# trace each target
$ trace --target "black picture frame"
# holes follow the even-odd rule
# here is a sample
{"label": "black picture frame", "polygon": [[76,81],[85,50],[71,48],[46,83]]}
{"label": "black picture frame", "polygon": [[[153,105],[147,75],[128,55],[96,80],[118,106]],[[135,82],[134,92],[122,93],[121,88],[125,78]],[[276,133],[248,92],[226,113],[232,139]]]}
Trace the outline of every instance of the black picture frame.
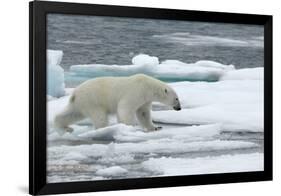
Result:
{"label": "black picture frame", "polygon": [[[29,3],[29,52],[30,56],[29,69],[30,78],[29,85],[29,122],[30,126],[29,135],[29,193],[33,195],[42,194],[76,193],[81,192],[103,191],[146,188],[167,187],[194,185],[242,182],[261,181],[272,180],[273,169],[272,162],[272,16],[268,15],[262,15],[244,14],[181,10],[146,8],[117,6],[52,2],[34,1]],[[46,35],[46,15],[49,13],[70,14],[104,16],[111,16],[141,18],[160,19],[213,22],[245,24],[253,24],[264,25],[264,110],[264,171],[197,175],[187,176],[158,177],[129,179],[75,182],[55,183],[47,183],[46,180]]]}

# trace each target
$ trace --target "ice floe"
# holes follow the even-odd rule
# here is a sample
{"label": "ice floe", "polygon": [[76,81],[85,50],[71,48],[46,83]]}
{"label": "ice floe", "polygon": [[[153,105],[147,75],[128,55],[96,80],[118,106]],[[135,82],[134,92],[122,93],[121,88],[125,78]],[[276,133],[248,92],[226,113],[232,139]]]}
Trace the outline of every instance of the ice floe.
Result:
{"label": "ice floe", "polygon": [[145,141],[153,139],[172,139],[188,141],[206,140],[215,136],[219,135],[221,130],[221,125],[217,124],[197,126],[192,126],[176,128],[169,128],[161,130],[162,131],[145,132],[140,128],[132,127],[134,126],[129,126],[122,124],[114,125],[96,130],[91,130],[86,132],[79,135],[79,137],[84,138],[91,138],[97,140],[104,140],[124,142],[136,142]]}
{"label": "ice floe", "polygon": [[[51,147],[49,149],[50,156],[54,155],[56,156],[60,155],[64,157],[67,156],[65,152],[72,152],[70,155],[73,157],[73,153],[76,157],[78,152],[79,153],[86,157],[90,156],[94,157],[105,156],[113,157],[111,155],[118,156],[126,154],[152,153],[156,154],[167,153],[183,153],[201,151],[211,151],[233,149],[255,148],[259,145],[251,142],[237,141],[229,141],[221,140],[216,137],[220,131],[220,125],[207,125],[188,127],[169,129],[161,132],[161,131],[149,133],[143,133],[129,126],[120,124],[105,128],[96,131],[98,134],[94,135],[94,131],[84,134],[82,138],[86,137],[93,140],[93,141],[106,139],[118,138],[118,142],[107,144],[86,144],[75,146],[68,146],[64,145]],[[126,132],[132,132],[129,137],[121,133],[119,135],[112,132],[113,128]],[[105,131],[104,136],[102,139],[100,131]],[[99,137],[94,137],[99,134]]]}
{"label": "ice floe", "polygon": [[50,125],[54,124],[53,123],[53,121],[56,115],[64,109],[67,105],[69,101],[70,95],[66,96],[64,96],[58,99],[50,99],[52,100],[48,101],[47,108],[47,120]]}
{"label": "ice floe", "polygon": [[64,71],[63,69],[60,65],[62,59],[63,53],[62,51],[52,50],[47,50],[47,94],[53,97],[60,97],[64,95],[65,94],[64,87],[65,89],[64,76]]}
{"label": "ice floe", "polygon": [[218,105],[213,105],[198,107],[196,108],[184,109],[178,112],[164,111],[158,111],[153,113],[153,118],[155,122],[170,123],[188,125],[196,124],[200,125],[205,124],[222,123],[222,131],[228,131],[251,132],[263,132],[263,113],[262,109],[255,104],[216,104]]}
{"label": "ice floe", "polygon": [[232,65],[224,65],[220,63],[211,61],[200,61],[193,63],[188,64],[177,60],[166,60],[159,64],[158,58],[144,54],[140,54],[132,58],[133,65],[110,65],[98,64],[76,65],[72,65],[70,68],[69,78],[85,78],[83,79],[89,78],[105,76],[129,76],[134,74],[141,73],[146,74],[165,81],[181,80],[194,81],[216,81],[228,71],[236,68]]}
{"label": "ice floe", "polygon": [[[252,79],[248,80],[232,80],[227,80],[210,83],[211,82],[182,82],[172,83],[168,84],[174,88],[178,95],[183,109],[181,111],[165,110],[168,108],[158,103],[154,103],[153,106],[164,111],[153,111],[153,120],[157,122],[188,125],[194,125],[221,123],[223,131],[239,131],[262,132],[263,128],[263,80],[256,80]],[[66,106],[68,102],[69,96],[66,96],[59,99],[55,99],[48,102],[48,122],[52,123],[54,116]],[[121,132],[114,128],[105,130],[108,132],[118,132],[119,134],[113,139],[118,139]],[[100,131],[101,136],[105,135],[106,131]],[[98,137],[99,132],[95,132],[95,137]],[[73,89],[69,89],[68,92],[71,93]]]}
{"label": "ice floe", "polygon": [[146,54],[141,54],[134,56],[132,59],[132,61],[133,65],[144,66],[149,65],[147,66],[152,65],[150,66],[158,65],[159,63],[158,57],[150,56]]}
{"label": "ice floe", "polygon": [[[161,175],[175,175],[188,175],[196,173],[221,172],[232,172],[250,170],[256,170],[257,164],[261,164],[263,161],[261,155],[254,159],[248,158],[246,156],[233,156],[233,158],[226,156],[221,156],[198,158],[193,156],[202,154],[211,155],[216,152],[220,154],[222,152],[226,153],[241,150],[256,149],[260,146],[256,143],[246,141],[222,140],[218,138],[221,130],[218,124],[165,129],[161,131],[151,132],[145,133],[135,127],[119,124],[100,129],[93,130],[80,134],[73,134],[80,142],[74,145],[70,144],[52,145],[48,145],[48,158],[47,162],[49,174],[48,182],[58,182],[67,180],[69,181],[96,180],[131,177]],[[217,163],[221,165],[226,164],[230,164],[223,167],[214,167]],[[96,143],[98,142],[109,140],[108,143]],[[59,138],[63,140],[70,142],[68,138]],[[231,165],[231,160],[234,160],[235,165]],[[240,158],[240,168],[237,164]],[[170,170],[167,169],[170,162]],[[193,169],[197,163],[197,169]],[[187,160],[182,157],[189,157]],[[60,173],[60,176],[53,175]],[[82,141],[87,138],[87,142]],[[157,163],[161,163],[158,168]],[[182,172],[178,172],[181,168]],[[249,165],[247,168],[244,166]],[[52,139],[47,141],[53,141]]]}
{"label": "ice floe", "polygon": [[111,167],[110,167],[98,170],[96,173],[97,175],[106,176],[118,176],[123,175],[127,173],[127,170],[119,166],[113,166]]}
{"label": "ice floe", "polygon": [[[263,80],[227,80],[225,81],[220,81],[212,83],[206,82],[180,82],[169,84],[174,88],[178,95],[184,109],[180,111],[174,111],[170,110],[158,111],[153,112],[153,119],[157,122],[188,125],[197,124],[206,124],[221,123],[223,131],[240,131],[263,132]],[[155,104],[158,108],[162,108],[160,104]]]}
{"label": "ice floe", "polygon": [[237,70],[233,70],[226,73],[219,79],[221,80],[263,80],[264,76],[264,68],[262,67],[258,67],[256,68],[246,68]]}
{"label": "ice floe", "polygon": [[254,134],[263,133],[263,68],[249,68],[236,70],[233,65],[225,65],[211,61],[200,61],[189,64],[176,60],[167,60],[159,63],[159,58],[143,54],[135,56],[132,60],[132,65],[104,65],[96,64],[71,66],[70,73],[75,78],[82,77],[84,81],[88,78],[106,76],[127,76],[139,73],[143,73],[167,81],[189,80],[187,81],[168,83],[178,94],[182,107],[182,111],[175,111],[159,103],[153,103],[153,110],[152,115],[154,122],[163,127],[160,131],[146,132],[138,126],[131,126],[116,123],[116,117],[110,119],[109,126],[95,130],[88,119],[70,126],[75,130],[71,133],[58,134],[52,125],[54,117],[67,106],[73,89],[64,89],[63,76],[63,69],[59,66],[62,56],[62,52],[48,50],[48,63],[55,67],[52,84],[56,84],[47,95],[47,116],[48,138],[47,158],[48,182],[55,182],[96,180],[177,175],[186,175],[251,171],[258,171],[263,170],[263,156],[261,143],[245,139],[233,140],[222,137],[225,132],[235,134],[242,132]]}
{"label": "ice floe", "polygon": [[162,176],[188,175],[204,174],[219,173],[240,172],[253,171],[263,171],[263,153],[252,153],[250,154],[224,155],[218,156],[212,156],[193,158],[192,159],[188,158],[175,158],[167,157],[155,158],[151,158],[143,163],[143,166],[147,169]]}

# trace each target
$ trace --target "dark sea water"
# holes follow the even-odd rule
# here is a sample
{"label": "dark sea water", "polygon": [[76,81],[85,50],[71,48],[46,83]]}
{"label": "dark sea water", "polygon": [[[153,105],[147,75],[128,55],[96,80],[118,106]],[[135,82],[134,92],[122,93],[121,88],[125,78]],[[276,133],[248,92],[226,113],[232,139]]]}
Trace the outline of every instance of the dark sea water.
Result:
{"label": "dark sea water", "polygon": [[263,26],[217,23],[194,22],[163,20],[141,19],[109,17],[70,15],[49,14],[47,18],[48,34],[48,49],[63,50],[64,54],[62,62],[62,65],[67,71],[70,65],[85,64],[106,64],[110,65],[115,64],[119,65],[130,64],[133,56],[140,53],[143,53],[159,57],[160,61],[170,59],[174,59],[189,63],[193,63],[199,60],[211,60],[226,64],[233,64],[236,68],[251,67],[258,67],[263,66]]}

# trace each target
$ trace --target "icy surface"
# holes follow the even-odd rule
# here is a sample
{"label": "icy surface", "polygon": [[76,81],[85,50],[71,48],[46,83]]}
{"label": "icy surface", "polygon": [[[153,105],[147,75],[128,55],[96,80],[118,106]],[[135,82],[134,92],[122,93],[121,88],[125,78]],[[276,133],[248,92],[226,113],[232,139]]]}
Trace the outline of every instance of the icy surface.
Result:
{"label": "icy surface", "polygon": [[112,166],[114,167],[104,168],[106,169],[101,169],[96,172],[97,175],[104,176],[122,176],[127,173],[127,170],[119,166]]}
{"label": "icy surface", "polygon": [[60,65],[61,62],[63,57],[63,51],[57,50],[47,50],[47,64],[49,65],[53,65],[57,66]]}
{"label": "icy surface", "polygon": [[[254,142],[244,141],[226,140],[220,139],[221,129],[220,124],[191,126],[178,128],[165,128],[161,131],[151,132],[146,133],[136,127],[128,126],[123,124],[119,124],[96,130],[88,127],[75,125],[73,133],[60,136],[54,131],[49,133],[48,142],[48,182],[76,181],[85,180],[96,180],[125,178],[146,177],[161,175],[165,175],[166,168],[165,167],[166,160],[162,161],[162,156],[169,157],[176,162],[179,158],[178,164],[174,164],[168,175],[173,175],[172,172],[175,171],[175,175],[178,175],[177,170],[181,169],[183,174],[188,175],[194,172],[202,173],[207,172],[213,173],[220,172],[227,172],[244,171],[262,170],[262,168],[256,166],[262,164],[263,160],[261,156],[254,159],[244,159],[248,155],[240,156],[233,156],[233,161],[238,162],[240,157],[240,163],[241,167],[231,165],[232,156],[226,156],[225,163],[221,154],[228,154],[232,152],[247,152],[247,148],[250,152],[258,150],[260,145]],[[223,167],[202,166],[199,157],[205,154],[208,156],[212,155],[213,164],[220,163]],[[162,162],[157,169],[157,161]],[[196,164],[201,166],[194,170]],[[192,165],[184,164],[191,161]],[[202,158],[202,160],[208,161],[208,158]],[[248,167],[244,166],[248,163]],[[188,157],[187,161],[184,160]]]}
{"label": "icy surface", "polygon": [[47,50],[47,94],[53,97],[60,97],[64,95],[65,93],[64,89],[65,85],[64,80],[64,71],[62,67],[60,65],[63,55],[63,53],[62,51],[52,50]]}
{"label": "icy surface", "polygon": [[[254,148],[258,146],[257,144],[251,142],[239,141],[230,141],[220,140],[217,136],[219,135],[212,133],[213,134],[208,133],[204,137],[204,131],[208,132],[207,128],[211,125],[207,125],[206,127],[196,126],[193,127],[194,131],[192,132],[199,130],[198,134],[192,133],[188,136],[184,135],[183,133],[178,135],[179,131],[184,132],[184,131],[188,132],[192,128],[184,127],[187,128],[173,132],[173,128],[168,130],[173,133],[169,134],[174,136],[164,138],[162,133],[160,131],[147,136],[145,141],[137,132],[134,137],[122,139],[119,139],[123,142],[114,142],[115,140],[109,141],[110,145],[106,144],[93,144],[74,146],[58,146],[50,148],[50,153],[54,153],[57,157],[61,152],[61,156],[66,156],[66,152],[72,152],[81,153],[86,156],[101,156],[110,154],[114,154],[116,156],[129,153],[135,154],[140,153],[153,153],[157,154],[166,153],[183,153],[201,151],[213,151],[220,150],[235,149]],[[93,137],[93,138],[89,136],[88,139],[93,139],[90,141],[100,141],[109,139],[109,132],[106,133],[103,138],[99,137],[99,140],[94,140],[97,138]],[[112,129],[112,126],[107,128],[103,128],[103,130]],[[125,125],[117,125],[123,127],[127,125]],[[200,131],[203,133],[199,137]],[[75,137],[79,140],[79,135]],[[114,135],[111,131],[112,135]]]}
{"label": "icy surface", "polygon": [[64,109],[67,105],[69,101],[70,95],[66,96],[64,96],[58,99],[50,99],[52,100],[48,101],[47,108],[47,120],[50,125],[52,125],[54,119],[56,115]]}
{"label": "icy surface", "polygon": [[[240,131],[263,132],[263,93],[263,80],[249,79],[251,80],[232,80],[220,81],[212,83],[204,82],[179,82],[170,84],[176,91],[179,97],[183,109],[180,111],[174,111],[170,110],[158,111],[153,112],[153,118],[156,122],[182,124],[184,125],[197,124],[204,124],[221,123],[223,131]],[[161,108],[161,104],[155,104],[156,108]],[[254,74],[257,69],[253,69]]]}
{"label": "icy surface", "polygon": [[146,55],[148,54],[139,54],[132,58],[132,61],[133,65],[144,66],[151,66],[158,65],[159,63],[159,61],[157,57]]}
{"label": "icy surface", "polygon": [[69,78],[78,78],[82,79],[104,76],[129,76],[134,74],[141,73],[146,74],[165,81],[181,80],[196,81],[216,81],[226,73],[227,71],[236,69],[233,65],[224,65],[217,62],[211,61],[199,61],[195,63],[189,64],[176,60],[166,60],[159,64],[158,57],[152,57],[145,54],[141,54],[133,57],[132,61],[133,65],[108,65],[98,64],[76,65],[71,66],[70,69]]}
{"label": "icy surface", "polygon": [[131,126],[129,126],[123,124],[119,124],[111,126],[97,130],[92,130],[79,135],[80,137],[85,138],[89,138],[101,140],[117,141],[122,142],[135,142],[146,141],[152,139],[175,139],[188,141],[188,140],[192,141],[197,140],[206,140],[220,134],[221,127],[220,124],[205,125],[199,126],[194,126],[175,128],[168,128],[164,130],[160,131],[152,132],[144,132],[142,129]]}
{"label": "icy surface", "polygon": [[[212,173],[220,173],[250,171],[263,171],[263,68],[244,69],[236,70],[234,66],[210,61],[201,61],[191,64],[187,64],[177,60],[167,60],[160,63],[155,57],[140,55],[133,59],[133,65],[86,65],[72,66],[71,70],[76,78],[80,73],[91,77],[109,75],[131,75],[135,73],[145,73],[159,78],[180,77],[185,77],[192,81],[168,83],[178,94],[182,107],[182,111],[175,111],[170,108],[159,103],[153,103],[152,117],[157,126],[162,126],[161,131],[145,132],[140,126],[130,126],[117,123],[116,116],[110,116],[109,126],[99,129],[94,129],[90,120],[86,119],[71,126],[75,131],[60,136],[53,126],[53,119],[68,103],[73,89],[64,89],[65,96],[57,98],[53,96],[48,96],[47,114],[48,130],[48,141],[47,182],[59,182],[114,179],[177,175],[188,175]],[[211,77],[215,82],[207,82]]]}
{"label": "icy surface", "polygon": [[155,158],[151,158],[143,163],[144,167],[149,170],[160,175],[164,176],[187,175],[205,174],[218,173],[241,172],[250,171],[263,171],[263,162],[259,160],[263,159],[263,153],[253,153],[251,154],[228,155],[224,155],[216,157],[209,156],[190,159],[188,158],[173,158],[167,157]]}
{"label": "icy surface", "polygon": [[264,76],[264,68],[262,67],[258,67],[256,68],[248,68],[236,70],[233,70],[226,73],[219,79],[221,80],[263,80]]}
{"label": "icy surface", "polygon": [[[170,111],[159,111],[153,113],[153,119],[158,122],[167,123],[186,124],[184,125],[197,124],[203,124],[222,123],[222,131],[240,131],[259,132],[263,132],[263,116],[262,109],[255,104],[243,104],[245,105],[232,104],[230,107],[229,104],[214,104],[214,105],[198,107],[199,108],[184,109],[172,115]],[[242,116],[241,111],[244,111]]]}

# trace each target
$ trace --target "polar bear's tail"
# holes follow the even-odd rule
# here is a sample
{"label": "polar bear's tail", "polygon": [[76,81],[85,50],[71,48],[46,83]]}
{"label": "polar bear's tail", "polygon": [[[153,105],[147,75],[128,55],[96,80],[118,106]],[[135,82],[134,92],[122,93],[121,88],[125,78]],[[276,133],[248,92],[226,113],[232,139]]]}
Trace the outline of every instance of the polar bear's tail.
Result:
{"label": "polar bear's tail", "polygon": [[70,104],[74,103],[75,99],[75,95],[73,94],[72,94],[69,101]]}

